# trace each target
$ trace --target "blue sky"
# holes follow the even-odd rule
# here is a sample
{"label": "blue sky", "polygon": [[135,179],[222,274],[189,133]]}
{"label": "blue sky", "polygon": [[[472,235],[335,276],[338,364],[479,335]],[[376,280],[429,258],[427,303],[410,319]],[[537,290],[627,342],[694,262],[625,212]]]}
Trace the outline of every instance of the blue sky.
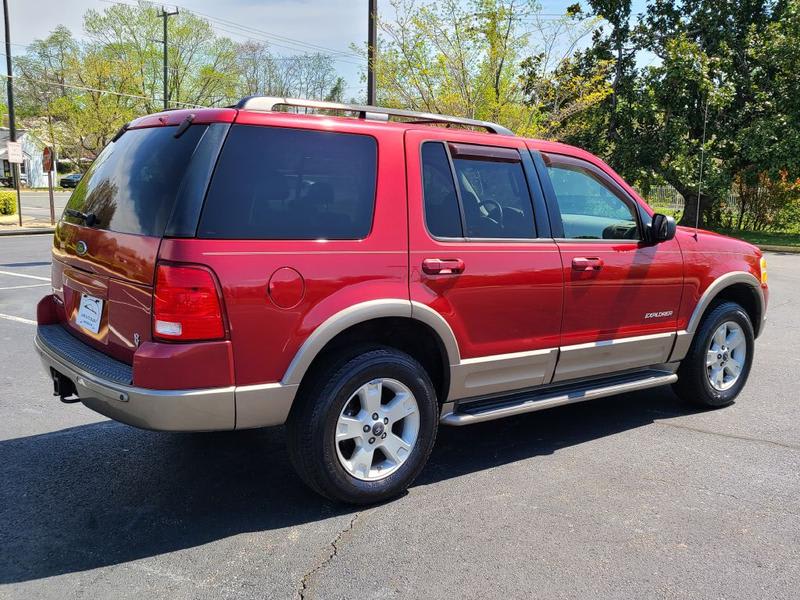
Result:
{"label": "blue sky", "polygon": [[[357,58],[349,54],[350,43],[361,43],[366,40],[367,20],[367,0],[178,0],[179,6],[213,18],[212,23],[220,35],[225,35],[239,41],[247,38],[272,40],[274,52],[287,55],[297,54],[310,49],[285,39],[276,40],[275,35],[345,53],[337,58],[337,68],[347,80],[346,96],[355,96],[363,91],[360,75],[361,66]],[[23,53],[26,45],[35,39],[44,37],[59,24],[65,25],[79,38],[83,36],[82,17],[87,8],[102,10],[112,5],[110,0],[10,0],[9,5],[11,24],[12,54]],[[575,0],[541,0],[544,13],[562,13]],[[644,10],[645,0],[634,0],[634,15]],[[237,29],[232,23],[252,28],[246,33]],[[379,0],[379,12],[384,7],[388,8],[388,0]],[[134,0],[119,0],[127,4]],[[167,1],[166,7],[174,6]]]}

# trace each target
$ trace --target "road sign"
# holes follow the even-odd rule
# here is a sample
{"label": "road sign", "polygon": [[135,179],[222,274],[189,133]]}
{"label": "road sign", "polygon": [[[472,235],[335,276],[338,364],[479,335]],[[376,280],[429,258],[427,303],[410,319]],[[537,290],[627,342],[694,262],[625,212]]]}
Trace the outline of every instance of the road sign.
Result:
{"label": "road sign", "polygon": [[21,144],[22,143],[9,141],[7,143],[7,160],[11,163],[15,163],[19,164],[23,163],[23,156]]}
{"label": "road sign", "polygon": [[46,173],[52,171],[53,165],[53,149],[50,147],[45,147],[43,151],[43,169]]}

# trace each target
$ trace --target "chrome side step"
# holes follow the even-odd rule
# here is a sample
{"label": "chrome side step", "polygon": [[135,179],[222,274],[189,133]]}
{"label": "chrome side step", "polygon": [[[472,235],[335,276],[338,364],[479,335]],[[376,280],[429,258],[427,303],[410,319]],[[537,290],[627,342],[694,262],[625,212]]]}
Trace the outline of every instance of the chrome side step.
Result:
{"label": "chrome side step", "polygon": [[515,394],[509,396],[448,403],[444,406],[440,422],[445,425],[460,426],[467,425],[589,400],[656,387],[673,383],[679,379],[675,373],[658,370],[648,370],[584,382],[551,386],[541,389]]}

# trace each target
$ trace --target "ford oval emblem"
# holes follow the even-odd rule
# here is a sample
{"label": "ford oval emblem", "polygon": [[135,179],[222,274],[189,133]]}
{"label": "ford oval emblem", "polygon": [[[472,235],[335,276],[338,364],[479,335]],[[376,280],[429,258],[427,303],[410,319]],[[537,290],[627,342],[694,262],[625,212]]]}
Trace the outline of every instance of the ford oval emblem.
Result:
{"label": "ford oval emblem", "polygon": [[78,241],[75,248],[78,255],[82,256],[86,254],[88,250],[88,248],[87,244],[83,241]]}

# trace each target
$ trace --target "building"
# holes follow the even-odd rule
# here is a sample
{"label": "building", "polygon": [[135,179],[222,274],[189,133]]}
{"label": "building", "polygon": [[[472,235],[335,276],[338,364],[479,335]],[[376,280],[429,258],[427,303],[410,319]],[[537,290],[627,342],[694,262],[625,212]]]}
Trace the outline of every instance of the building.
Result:
{"label": "building", "polygon": [[[23,162],[20,167],[21,184],[36,188],[48,187],[47,172],[43,170],[43,156],[44,144],[32,134],[24,130],[17,130],[17,141],[21,143],[23,155]],[[7,143],[9,139],[9,128],[0,128],[0,159],[2,163],[0,167],[0,178],[6,179],[11,177],[11,165],[7,159]]]}

